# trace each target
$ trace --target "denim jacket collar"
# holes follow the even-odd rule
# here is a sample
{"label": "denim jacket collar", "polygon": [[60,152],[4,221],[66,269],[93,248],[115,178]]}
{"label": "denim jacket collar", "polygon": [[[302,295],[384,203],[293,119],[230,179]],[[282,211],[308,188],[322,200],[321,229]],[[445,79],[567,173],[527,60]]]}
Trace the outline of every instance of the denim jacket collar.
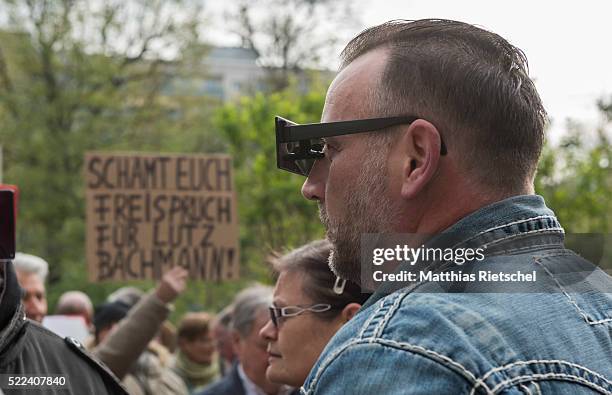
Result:
{"label": "denim jacket collar", "polygon": [[436,244],[445,239],[452,238],[453,244],[448,240],[444,240],[444,245],[454,247],[467,245],[476,246],[490,246],[528,235],[545,235],[556,234],[561,240],[564,232],[553,211],[546,207],[543,197],[537,195],[519,195],[502,200],[483,207],[475,212],[463,218],[443,231],[440,238],[435,238],[432,242]]}
{"label": "denim jacket collar", "polygon": [[[488,251],[503,250],[504,246],[511,242],[515,246],[522,244],[537,243],[541,246],[544,239],[546,243],[555,244],[562,243],[564,231],[554,214],[545,204],[544,199],[538,195],[519,195],[502,200],[483,207],[458,221],[425,244],[429,247],[438,246],[454,248],[461,247],[487,247]],[[362,309],[364,309],[395,290],[383,285],[367,300]],[[404,266],[400,265],[397,270],[402,270]]]}

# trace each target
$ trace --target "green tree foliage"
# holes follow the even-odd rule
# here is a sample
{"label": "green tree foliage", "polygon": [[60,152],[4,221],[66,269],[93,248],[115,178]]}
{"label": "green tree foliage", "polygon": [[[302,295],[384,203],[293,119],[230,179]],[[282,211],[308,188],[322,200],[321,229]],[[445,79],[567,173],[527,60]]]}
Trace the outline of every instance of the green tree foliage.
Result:
{"label": "green tree foliage", "polygon": [[568,120],[567,132],[558,145],[546,147],[539,164],[539,171],[536,180],[536,191],[544,196],[549,207],[554,210],[566,232],[566,245],[605,270],[612,275],[612,194],[612,151],[610,121],[612,121],[612,106],[599,102],[602,118],[602,124],[594,133],[578,123]]}
{"label": "green tree foliage", "polygon": [[[50,276],[51,306],[59,293],[70,288],[86,289],[86,274],[84,256],[84,202],[82,164],[84,152],[90,150],[110,151],[117,150],[200,152],[220,151],[224,149],[223,142],[211,133],[209,119],[214,107],[212,100],[185,91],[177,92],[172,83],[184,75],[194,76],[193,66],[200,61],[204,47],[196,45],[200,11],[191,1],[135,0],[126,2],[109,0],[95,2],[67,0],[0,0],[3,10],[9,18],[0,33],[0,140],[4,153],[4,182],[17,184],[21,191],[18,231],[18,249],[45,257],[51,264]],[[94,300],[99,301],[115,283],[87,288]],[[163,60],[172,55],[173,62]]]}
{"label": "green tree foliage", "polygon": [[267,268],[263,263],[267,254],[272,250],[279,250],[297,246],[313,239],[323,237],[324,233],[318,217],[316,204],[305,200],[299,191],[305,178],[277,170],[275,158],[274,115],[281,115],[298,123],[318,122],[323,107],[325,88],[318,84],[310,92],[302,94],[294,87],[269,95],[257,94],[252,97],[242,99],[238,104],[225,106],[215,117],[215,123],[228,142],[230,152],[234,158],[236,188],[238,189],[242,255],[246,261],[243,272],[246,277],[260,278],[267,275]]}
{"label": "green tree foliage", "polygon": [[177,308],[173,318],[177,318],[182,311],[202,309],[218,310],[228,304],[240,289],[255,281],[269,283],[273,280],[266,259],[273,251],[282,252],[317,238],[324,237],[324,230],[319,220],[316,204],[305,200],[299,191],[305,178],[277,170],[275,158],[274,115],[281,115],[299,123],[318,122],[322,111],[327,86],[317,81],[316,77],[312,76],[313,84],[306,93],[294,83],[287,89],[271,94],[258,93],[252,96],[246,96],[217,110],[214,116],[214,126],[233,158],[235,179],[235,187],[237,191],[240,228],[241,262],[241,281],[222,283],[192,283],[184,296],[177,301]]}
{"label": "green tree foliage", "polygon": [[547,203],[555,212],[568,233],[612,233],[612,172],[612,146],[605,125],[594,133],[589,133],[582,127],[576,123],[568,122],[568,132],[557,146],[546,146],[540,161],[536,183],[536,191],[546,199]]}

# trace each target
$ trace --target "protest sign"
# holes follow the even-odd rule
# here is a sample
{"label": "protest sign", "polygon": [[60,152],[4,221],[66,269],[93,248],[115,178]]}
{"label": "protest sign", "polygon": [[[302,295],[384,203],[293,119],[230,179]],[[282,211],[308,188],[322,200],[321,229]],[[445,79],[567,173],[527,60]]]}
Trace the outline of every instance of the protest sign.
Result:
{"label": "protest sign", "polygon": [[95,281],[161,278],[162,274],[175,265],[184,266],[189,272],[190,278],[215,281],[237,279],[239,274],[238,224],[231,158],[227,155],[217,154],[202,155],[158,154],[86,153],[85,158],[86,206],[86,245],[89,279]]}

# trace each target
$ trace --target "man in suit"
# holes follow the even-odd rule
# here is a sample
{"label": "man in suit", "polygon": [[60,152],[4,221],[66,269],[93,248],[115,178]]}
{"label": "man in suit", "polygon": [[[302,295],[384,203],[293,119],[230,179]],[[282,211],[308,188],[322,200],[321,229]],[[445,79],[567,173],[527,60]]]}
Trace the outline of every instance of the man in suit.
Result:
{"label": "man in suit", "polygon": [[257,285],[244,290],[237,295],[233,303],[234,308],[231,326],[232,332],[233,347],[237,355],[238,361],[226,376],[204,389],[199,395],[278,395],[291,393],[291,389],[268,381],[265,374],[268,364],[267,342],[259,337],[258,333],[267,322],[269,318],[268,308],[272,302],[272,288]]}

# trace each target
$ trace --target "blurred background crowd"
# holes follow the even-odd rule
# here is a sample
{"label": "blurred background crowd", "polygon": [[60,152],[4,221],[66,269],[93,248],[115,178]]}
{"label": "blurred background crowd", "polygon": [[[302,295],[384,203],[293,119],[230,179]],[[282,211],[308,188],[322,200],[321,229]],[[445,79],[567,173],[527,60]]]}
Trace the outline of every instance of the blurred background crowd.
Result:
{"label": "blurred background crowd", "polygon": [[122,287],[109,294],[104,301],[95,307],[87,294],[78,290],[64,292],[52,310],[48,308],[45,280],[49,271],[48,263],[40,257],[18,252],[13,262],[19,283],[22,288],[26,316],[60,335],[77,338],[119,378],[130,394],[201,394],[205,395],[276,394],[297,393],[326,344],[341,326],[352,318],[370,295],[362,292],[357,284],[339,281],[328,267],[329,241],[317,240],[285,254],[273,254],[267,260],[275,279],[275,288],[255,283],[236,293],[231,303],[217,314],[201,311],[188,312],[181,316],[176,326],[167,320],[172,304],[185,292],[188,272],[178,266],[165,273],[154,289],[144,292],[134,287]]}

